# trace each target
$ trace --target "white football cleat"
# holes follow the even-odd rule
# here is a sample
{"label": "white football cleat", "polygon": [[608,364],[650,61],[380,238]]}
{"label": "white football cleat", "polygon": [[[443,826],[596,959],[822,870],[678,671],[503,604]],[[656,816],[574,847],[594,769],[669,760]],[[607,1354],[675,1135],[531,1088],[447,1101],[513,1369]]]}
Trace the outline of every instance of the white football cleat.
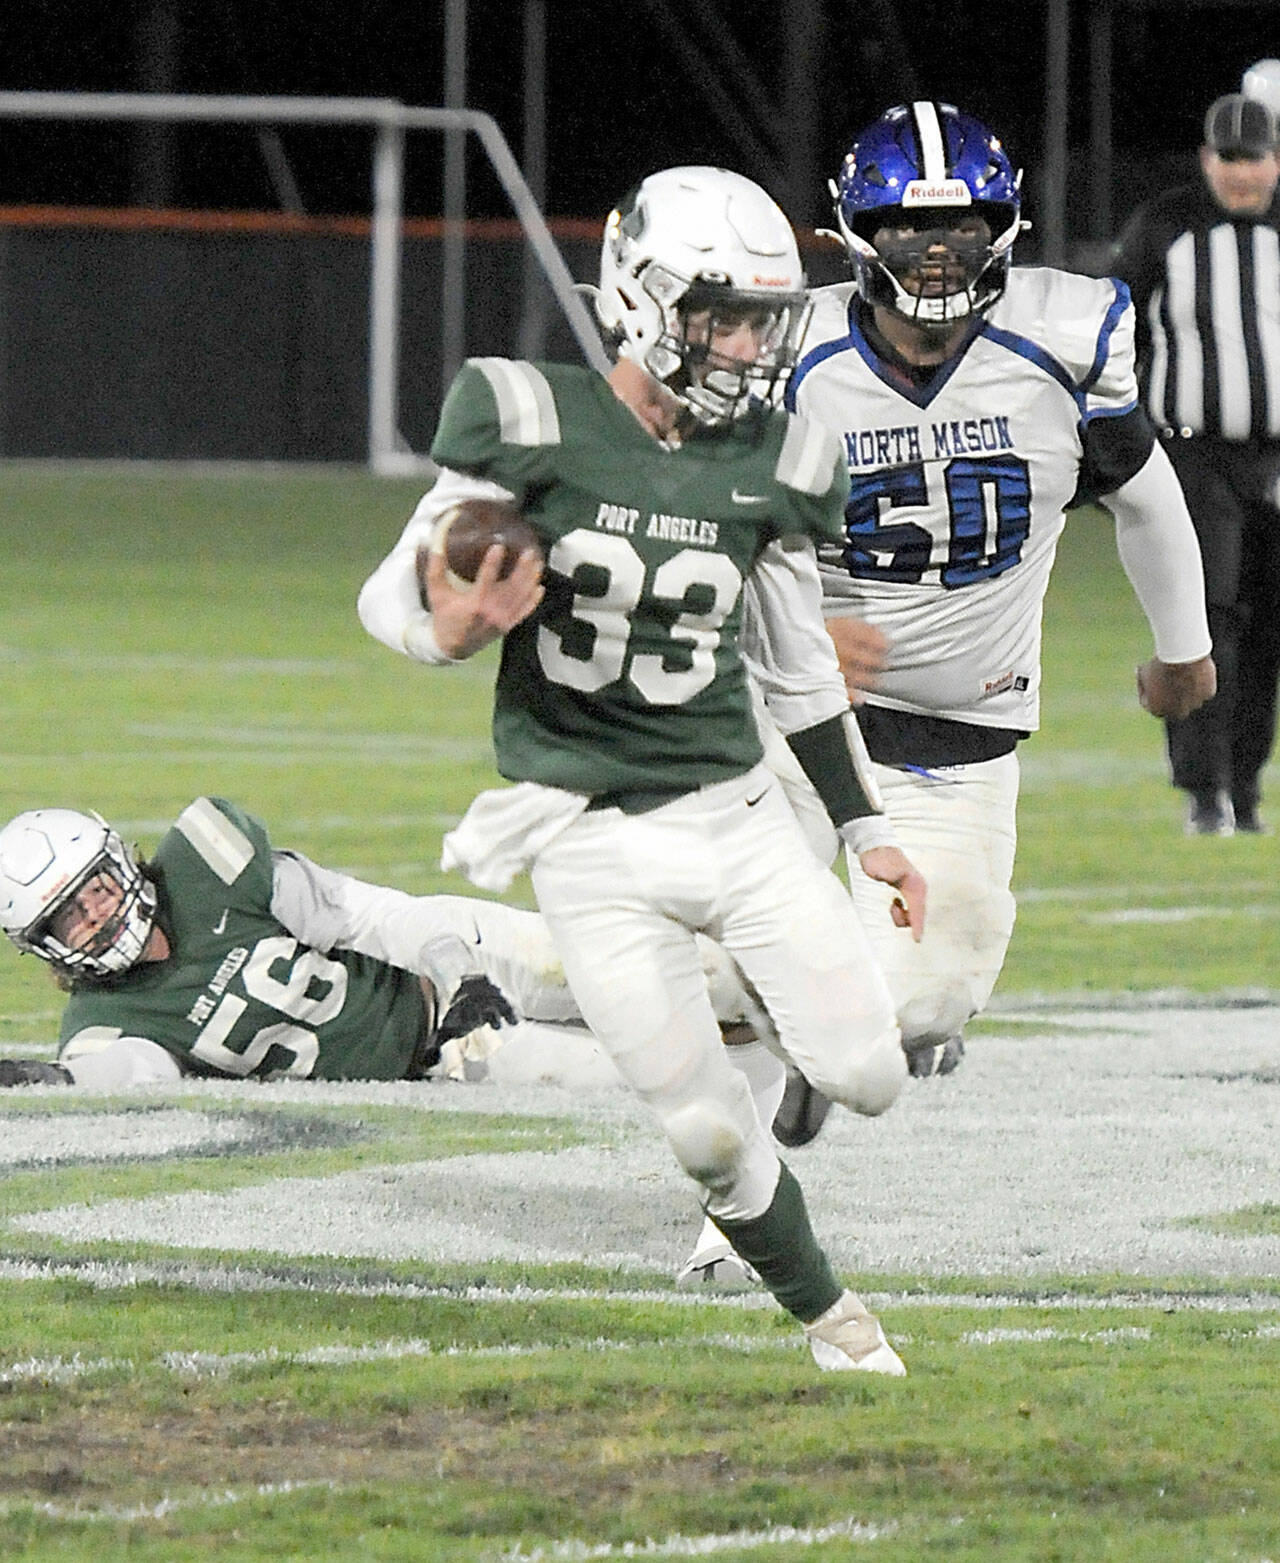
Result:
{"label": "white football cleat", "polygon": [[694,1253],[677,1274],[675,1282],[677,1289],[686,1290],[704,1289],[725,1292],[740,1292],[753,1289],[761,1284],[758,1273],[733,1250],[726,1241],[711,1248],[700,1249]]}
{"label": "white football cleat", "polygon": [[815,1363],[823,1370],[873,1372],[893,1376],[904,1376],[906,1371],[904,1363],[888,1342],[876,1317],[869,1312],[855,1293],[846,1290],[832,1307],[804,1327]]}

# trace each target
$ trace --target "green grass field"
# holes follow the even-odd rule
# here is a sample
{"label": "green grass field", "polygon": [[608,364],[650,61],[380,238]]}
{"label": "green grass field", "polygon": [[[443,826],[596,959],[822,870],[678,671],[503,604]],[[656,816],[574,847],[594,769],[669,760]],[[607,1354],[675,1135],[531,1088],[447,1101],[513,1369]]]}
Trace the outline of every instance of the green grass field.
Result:
{"label": "green grass field", "polygon": [[[270,1223],[233,1247],[124,1233],[110,1213],[135,1201],[246,1200],[278,1185],[283,1205],[351,1177],[365,1190],[455,1160],[464,1184],[485,1158],[591,1149],[623,1159],[642,1131],[565,1108],[501,1112],[466,1087],[264,1088],[228,1085],[105,1101],[34,1090],[0,1100],[0,1558],[242,1562],[344,1557],[450,1563],[708,1555],[727,1560],[1192,1563],[1280,1560],[1280,1421],[1274,1409],[1280,1293],[1267,1247],[1254,1270],[1161,1277],[1066,1266],[1046,1277],[894,1266],[861,1276],[911,1367],[902,1382],[817,1374],[790,1321],[770,1306],[682,1298],[661,1264],[542,1258],[531,1194],[528,1256],[471,1258],[284,1246]],[[0,816],[43,803],[97,808],[147,848],[196,793],[223,793],[264,818],[276,842],[416,893],[466,890],[437,868],[441,835],[494,775],[486,736],[491,657],[443,674],[414,668],[363,636],[354,595],[411,510],[418,486],[351,475],[14,469],[0,483],[4,537]],[[949,1117],[947,1082],[913,1084],[915,1106],[874,1126],[883,1140],[910,1130],[911,1186],[942,1229],[964,1194],[944,1158],[961,1121],[976,1159],[1005,1120],[980,1071],[984,1038],[1014,1061],[1036,1044],[1069,1055],[1071,1035],[1026,1020],[1054,1005],[1276,1000],[1280,926],[1276,838],[1185,840],[1156,725],[1136,708],[1132,675],[1148,644],[1101,515],[1081,514],[1069,525],[1047,610],[1045,728],[1023,751],[1018,925],[993,1014],[980,1025],[952,1099],[973,1116]],[[1196,1209],[1193,1218],[1244,1244],[1280,1234],[1273,1169],[1275,1080],[1256,1060],[1224,1102],[1253,1102],[1258,1176]],[[0,1050],[49,1049],[59,1001],[42,968],[0,948]],[[679,1202],[678,1188],[645,1172],[633,1190],[636,1210]],[[1115,1121],[1157,1135],[1138,1075]]]}

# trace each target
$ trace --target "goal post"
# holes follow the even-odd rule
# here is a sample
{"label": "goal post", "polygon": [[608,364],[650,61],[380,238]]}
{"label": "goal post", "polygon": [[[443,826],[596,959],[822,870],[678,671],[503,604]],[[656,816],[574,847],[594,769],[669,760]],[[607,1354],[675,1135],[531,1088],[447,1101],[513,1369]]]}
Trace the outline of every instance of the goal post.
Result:
{"label": "goal post", "polygon": [[[431,130],[474,133],[523,230],[540,268],[588,364],[604,372],[609,368],[597,329],[548,228],[541,211],[496,120],[480,110],[407,106],[393,99],[312,97],[20,91],[0,91],[0,119],[81,120],[366,126],[372,129],[367,438],[367,463],[376,474],[395,476],[420,464],[403,446],[398,433],[399,335],[405,146],[408,133]],[[446,246],[440,315],[446,334],[459,339],[463,305],[460,252]]]}

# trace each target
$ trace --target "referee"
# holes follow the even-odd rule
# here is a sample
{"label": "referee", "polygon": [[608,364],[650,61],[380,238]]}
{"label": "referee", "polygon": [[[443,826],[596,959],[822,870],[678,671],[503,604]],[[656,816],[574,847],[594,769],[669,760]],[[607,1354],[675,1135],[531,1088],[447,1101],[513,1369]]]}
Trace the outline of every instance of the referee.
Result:
{"label": "referee", "polygon": [[1148,411],[1164,438],[1186,496],[1203,557],[1219,693],[1189,718],[1166,723],[1172,783],[1189,794],[1188,834],[1264,833],[1259,813],[1259,778],[1274,745],[1280,657],[1280,330],[1280,135],[1269,107],[1237,93],[1217,99],[1208,110],[1199,157],[1203,180],[1170,191],[1137,209],[1116,245],[1110,269],[1130,286],[1137,314],[1141,381]]}

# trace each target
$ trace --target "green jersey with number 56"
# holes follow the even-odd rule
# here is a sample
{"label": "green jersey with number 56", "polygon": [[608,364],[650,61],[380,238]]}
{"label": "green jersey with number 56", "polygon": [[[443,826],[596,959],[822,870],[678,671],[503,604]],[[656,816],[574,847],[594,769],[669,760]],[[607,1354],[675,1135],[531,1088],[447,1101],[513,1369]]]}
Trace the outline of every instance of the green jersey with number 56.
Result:
{"label": "green jersey with number 56", "polygon": [[114,982],[76,987],[63,1014],[60,1040],[110,1041],[122,1035],[148,1038],[197,1072],[239,1076],[401,1080],[409,1069],[428,1023],[423,991],[415,975],[342,948],[325,954],[298,942],[272,914],[273,858],[266,831],[252,816],[223,799],[199,798],[186,808],[162,839],[148,867],[160,889],[161,920],[172,950],[167,960],[139,963]]}
{"label": "green jersey with number 56", "polygon": [[738,648],[744,583],[767,545],[783,537],[839,539],[848,480],[840,444],[829,433],[784,412],[763,410],[724,427],[695,430],[674,449],[658,443],[597,373],[580,367],[489,358],[468,361],[449,391],[431,453],[440,465],[496,482],[513,493],[546,550],[545,598],[537,611],[505,636],[495,700],[494,737],[498,768],[504,776],[589,793],[681,792],[743,773],[762,756]]}

